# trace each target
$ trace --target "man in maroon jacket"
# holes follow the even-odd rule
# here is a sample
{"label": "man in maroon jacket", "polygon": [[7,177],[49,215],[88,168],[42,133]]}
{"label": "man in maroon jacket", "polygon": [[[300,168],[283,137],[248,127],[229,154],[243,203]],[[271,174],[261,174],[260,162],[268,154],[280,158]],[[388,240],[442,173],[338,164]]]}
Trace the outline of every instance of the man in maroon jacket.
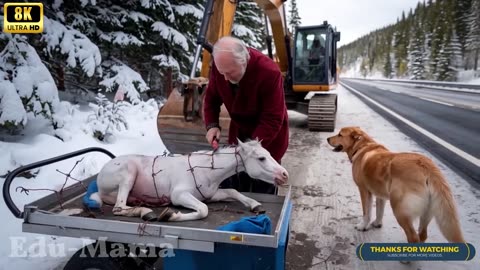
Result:
{"label": "man in maroon jacket", "polygon": [[[237,144],[237,138],[243,141],[249,139],[259,139],[275,160],[280,163],[288,147],[289,137],[288,118],[284,95],[283,77],[276,63],[272,60],[255,49],[247,48],[241,40],[231,37],[223,37],[217,41],[213,49],[213,63],[204,101],[204,118],[207,131],[206,137],[210,145],[215,137],[219,139],[221,135],[219,124],[220,106],[224,104],[231,118],[228,140],[230,144]],[[267,193],[273,193],[275,189],[273,185],[258,181],[246,180],[245,174],[236,184],[234,180],[225,181],[223,187],[231,187],[236,188],[240,191],[249,191]]]}

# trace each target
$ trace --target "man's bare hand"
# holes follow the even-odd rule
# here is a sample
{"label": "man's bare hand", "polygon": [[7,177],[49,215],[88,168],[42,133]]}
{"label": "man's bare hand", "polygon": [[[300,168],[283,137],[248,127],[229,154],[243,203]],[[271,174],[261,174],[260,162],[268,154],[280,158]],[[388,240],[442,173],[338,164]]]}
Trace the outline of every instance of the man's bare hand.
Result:
{"label": "man's bare hand", "polygon": [[219,128],[214,127],[209,129],[206,135],[206,139],[211,146],[214,138],[219,141],[220,140],[221,132]]}

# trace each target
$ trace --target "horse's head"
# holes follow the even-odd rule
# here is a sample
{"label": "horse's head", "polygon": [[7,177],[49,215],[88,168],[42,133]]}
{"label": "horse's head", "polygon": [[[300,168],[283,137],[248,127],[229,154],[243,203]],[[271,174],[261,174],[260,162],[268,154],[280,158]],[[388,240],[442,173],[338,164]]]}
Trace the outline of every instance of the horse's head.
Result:
{"label": "horse's head", "polygon": [[281,185],[286,183],[288,179],[288,174],[287,170],[278,163],[270,154],[266,149],[262,147],[261,143],[257,140],[245,142],[245,143],[239,140],[238,139],[239,153],[242,158],[245,168],[246,173],[251,177],[257,179],[273,184],[277,184]]}

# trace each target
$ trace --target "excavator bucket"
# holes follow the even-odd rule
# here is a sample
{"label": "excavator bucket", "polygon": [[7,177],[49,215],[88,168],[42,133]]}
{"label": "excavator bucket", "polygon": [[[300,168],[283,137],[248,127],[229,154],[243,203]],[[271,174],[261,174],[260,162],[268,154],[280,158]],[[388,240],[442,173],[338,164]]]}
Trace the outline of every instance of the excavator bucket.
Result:
{"label": "excavator bucket", "polygon": [[[206,78],[192,78],[186,83],[184,83],[180,86],[173,89],[170,94],[167,101],[159,112],[157,120],[157,126],[162,141],[167,149],[170,153],[181,154],[188,153],[199,150],[205,150],[213,148],[208,143],[205,136],[206,134],[205,125],[203,119],[203,114],[202,103],[208,81]],[[230,123],[230,118],[225,107],[221,106],[220,123],[222,130],[222,135],[220,139],[220,145],[224,144],[228,144],[228,131]]]}

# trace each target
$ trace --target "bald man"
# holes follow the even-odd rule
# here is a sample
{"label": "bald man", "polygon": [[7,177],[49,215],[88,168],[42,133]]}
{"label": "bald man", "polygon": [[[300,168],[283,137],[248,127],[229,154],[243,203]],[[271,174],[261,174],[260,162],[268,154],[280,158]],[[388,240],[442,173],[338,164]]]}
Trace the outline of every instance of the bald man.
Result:
{"label": "bald man", "polygon": [[[204,118],[207,131],[206,138],[210,145],[215,137],[219,139],[221,135],[219,120],[220,106],[224,104],[231,118],[231,123],[229,129],[228,140],[230,144],[236,144],[236,138],[244,140],[258,138],[275,160],[280,163],[283,156],[287,150],[289,139],[288,118],[284,95],[283,77],[279,68],[275,62],[255,49],[247,48],[241,40],[231,37],[223,37],[216,42],[213,48],[213,63],[204,101]],[[274,193],[274,186],[261,181],[251,180],[244,173],[239,181],[237,177],[223,182],[221,187],[235,188],[240,191],[246,191],[266,193]]]}

